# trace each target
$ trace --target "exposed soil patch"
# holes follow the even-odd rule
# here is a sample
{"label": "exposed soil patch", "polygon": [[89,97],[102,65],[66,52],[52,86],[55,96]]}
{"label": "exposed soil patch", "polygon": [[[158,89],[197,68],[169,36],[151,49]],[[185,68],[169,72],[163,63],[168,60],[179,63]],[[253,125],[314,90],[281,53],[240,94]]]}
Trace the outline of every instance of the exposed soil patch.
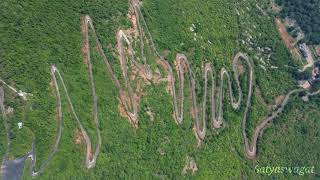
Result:
{"label": "exposed soil patch", "polygon": [[124,107],[121,103],[119,103],[118,108],[119,112],[121,117],[128,118],[128,116]]}
{"label": "exposed soil patch", "polygon": [[133,9],[132,7],[127,15],[128,19],[130,20],[132,25],[132,29],[130,29],[134,35],[134,36],[136,39],[139,35],[137,20],[137,18]]}
{"label": "exposed soil patch", "polygon": [[281,96],[277,96],[275,99],[275,105],[277,106],[281,105],[284,99],[285,99],[285,95],[279,95]]}
{"label": "exposed soil patch", "polygon": [[186,161],[186,163],[181,173],[183,176],[187,174],[190,170],[193,176],[198,170],[197,165],[194,159],[194,158],[187,156]]}
{"label": "exposed soil patch", "polygon": [[74,141],[75,144],[80,145],[82,144],[83,140],[83,136],[80,130],[78,129],[76,129]]}
{"label": "exposed soil patch", "polygon": [[271,3],[271,10],[276,13],[281,13],[279,12],[283,9],[275,3],[274,0],[271,0],[270,5]]}
{"label": "exposed soil patch", "polygon": [[55,84],[53,80],[51,80],[50,83],[50,87],[54,89],[55,89]]}
{"label": "exposed soil patch", "polygon": [[284,42],[288,49],[292,49],[293,47],[294,40],[288,33],[284,24],[282,23],[280,18],[276,18],[276,24],[280,33],[281,36]]}
{"label": "exposed soil patch", "polygon": [[85,21],[86,21],[86,18],[84,17],[82,17],[82,31],[84,35],[84,39],[82,49],[81,47],[81,51],[83,55],[84,59],[84,63],[86,66],[87,68],[88,66],[88,57],[89,43],[87,42],[87,38],[85,34],[88,32],[88,28]]}
{"label": "exposed soil patch", "polygon": [[301,56],[298,49],[295,46],[295,39],[290,36],[286,29],[286,26],[282,23],[280,18],[276,18],[276,20],[275,21],[277,26],[282,39],[284,42],[286,46],[290,51],[296,58],[301,58]]}
{"label": "exposed soil patch", "polygon": [[166,57],[170,54],[170,50],[164,50],[163,52],[163,56]]}
{"label": "exposed soil patch", "polygon": [[238,64],[238,68],[237,66],[239,74],[242,75],[245,73],[245,69],[242,63],[239,62]]}

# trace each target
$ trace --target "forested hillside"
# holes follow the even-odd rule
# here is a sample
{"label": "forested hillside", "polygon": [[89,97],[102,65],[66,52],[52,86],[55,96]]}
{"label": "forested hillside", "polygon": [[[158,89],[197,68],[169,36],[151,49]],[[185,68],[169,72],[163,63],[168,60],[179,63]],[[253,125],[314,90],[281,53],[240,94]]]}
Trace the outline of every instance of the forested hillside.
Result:
{"label": "forested hillside", "polygon": [[297,21],[298,24],[302,29],[306,36],[307,41],[312,44],[320,44],[320,11],[319,9],[320,5],[320,1],[318,0],[276,0],[277,4],[281,5],[282,9],[281,14],[282,18],[289,17]]}
{"label": "forested hillside", "polygon": [[[63,117],[63,130],[59,147],[44,173],[35,178],[31,177],[31,159],[25,163],[24,179],[211,179],[283,179],[287,178],[298,179],[302,177],[298,174],[260,174],[255,171],[255,166],[316,166],[315,173],[302,176],[310,179],[319,178],[320,166],[319,135],[320,137],[319,119],[320,97],[311,97],[307,103],[301,99],[301,94],[294,94],[281,115],[268,125],[266,131],[259,138],[257,155],[255,159],[247,159],[242,132],[242,124],[249,88],[250,75],[248,64],[240,64],[238,70],[241,74],[239,79],[243,97],[239,109],[233,109],[227,86],[222,86],[223,97],[222,102],[224,128],[214,130],[209,119],[206,137],[200,145],[194,134],[194,126],[190,88],[191,84],[186,79],[185,90],[184,122],[178,125],[175,121],[173,97],[166,83],[159,84],[148,82],[142,85],[139,113],[139,127],[135,128],[129,123],[120,103],[120,92],[107,69],[100,52],[92,29],[88,29],[89,47],[97,98],[98,117],[100,121],[98,128],[101,132],[102,146],[94,168],[89,169],[85,168],[86,146],[81,130],[76,120],[60,79],[57,84],[60,88]],[[0,78],[11,86],[32,94],[26,102],[1,82],[5,92],[5,106],[13,108],[13,112],[7,113],[12,143],[10,154],[10,159],[18,158],[31,151],[34,139],[37,157],[36,170],[46,161],[57,138],[59,122],[59,114],[56,88],[50,71],[53,66],[59,69],[73,104],[74,109],[92,141],[92,146],[97,148],[96,127],[92,118],[94,113],[92,87],[84,52],[83,19],[85,14],[91,17],[99,42],[116,75],[123,76],[120,66],[116,36],[120,29],[133,28],[128,13],[130,5],[128,0],[97,0],[93,1],[73,0],[30,0],[26,1],[14,0],[0,0]],[[178,80],[178,72],[175,61],[177,53],[184,53],[188,58],[196,83],[196,95],[201,105],[204,86],[203,68],[205,63],[212,63],[215,77],[219,80],[220,69],[225,68],[230,74],[233,92],[238,98],[238,92],[234,77],[232,58],[239,52],[247,53],[253,68],[252,93],[245,131],[252,137],[256,126],[265,118],[278,109],[285,96],[290,90],[298,88],[293,76],[293,70],[287,67],[293,63],[290,54],[283,43],[277,30],[273,16],[264,12],[264,5],[269,4],[269,0],[142,0],[141,17],[145,17],[145,24],[141,22],[145,35],[149,29],[155,43],[155,47],[173,68],[174,77]],[[316,13],[314,7],[309,6],[302,11],[293,7],[297,1],[281,0],[281,4],[289,4],[293,6],[284,6],[283,15],[296,16],[296,11],[309,20],[303,25],[310,40],[318,42],[317,35],[318,20],[311,17],[307,18],[307,10]],[[150,39],[136,38],[132,43],[136,57],[142,57],[143,52],[139,49],[143,43],[146,58],[154,69],[159,58],[153,51]],[[3,115],[0,118],[0,160],[2,161],[7,146]],[[190,161],[197,165],[193,173],[188,166]],[[217,81],[217,87],[223,83],[228,86],[226,77],[224,81]],[[23,122],[23,128],[18,128],[18,122]],[[125,78],[120,78],[120,84],[124,84]],[[315,1],[308,0],[313,6]],[[164,72],[164,67],[158,71]],[[133,80],[128,83],[134,84]]]}

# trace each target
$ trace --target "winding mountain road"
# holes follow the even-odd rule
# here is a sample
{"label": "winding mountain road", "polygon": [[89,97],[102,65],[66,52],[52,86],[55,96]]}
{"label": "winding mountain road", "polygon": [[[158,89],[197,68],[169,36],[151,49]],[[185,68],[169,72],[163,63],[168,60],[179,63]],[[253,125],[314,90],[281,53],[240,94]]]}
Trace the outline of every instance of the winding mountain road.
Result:
{"label": "winding mountain road", "polygon": [[[289,92],[280,106],[269,116],[262,119],[260,124],[256,127],[251,142],[246,132],[247,116],[251,106],[251,101],[254,82],[254,68],[249,58],[243,53],[237,53],[233,59],[232,68],[237,89],[237,98],[233,95],[232,79],[228,71],[224,68],[221,69],[219,76],[216,76],[212,63],[205,63],[203,71],[204,85],[204,92],[200,105],[196,93],[196,81],[190,63],[184,54],[176,54],[175,65],[178,79],[176,79],[173,69],[169,62],[162,57],[155,47],[152,36],[149,31],[145,20],[141,13],[139,1],[135,0],[131,0],[131,7],[136,17],[141,44],[140,48],[143,61],[137,62],[132,45],[132,37],[127,30],[118,30],[116,36],[120,65],[124,81],[124,85],[122,85],[104,51],[96,33],[91,17],[87,15],[83,17],[82,26],[84,38],[83,52],[89,75],[93,102],[93,121],[95,125],[97,142],[95,150],[93,150],[91,139],[82,124],[80,118],[76,112],[61,74],[57,66],[51,65],[51,74],[56,96],[57,117],[59,121],[59,126],[56,141],[48,158],[40,167],[38,171],[35,170],[36,160],[36,154],[35,141],[33,142],[32,151],[27,154],[32,160],[32,176],[37,176],[44,172],[50,162],[58,150],[63,130],[62,126],[63,116],[60,91],[64,92],[73,116],[77,123],[86,144],[86,155],[85,166],[89,169],[95,166],[100,150],[102,141],[98,115],[98,99],[96,93],[96,87],[92,70],[92,65],[90,55],[89,33],[88,28],[92,30],[96,42],[96,46],[105,64],[106,70],[110,74],[113,81],[119,92],[119,96],[120,104],[130,123],[137,129],[139,125],[139,110],[140,100],[142,96],[141,90],[139,84],[135,90],[131,85],[132,81],[129,75],[129,71],[128,64],[138,69],[137,77],[137,84],[150,81],[156,84],[163,82],[167,83],[168,88],[173,100],[174,114],[175,121],[179,125],[183,123],[184,113],[184,91],[185,77],[189,80],[192,105],[191,109],[197,140],[202,141],[205,139],[208,119],[206,110],[209,101],[212,126],[215,129],[223,127],[223,106],[225,86],[227,86],[231,103],[232,109],[239,109],[241,105],[243,96],[242,90],[240,84],[240,74],[238,71],[239,62],[244,62],[247,66],[249,70],[249,83],[245,109],[242,120],[242,133],[244,141],[244,146],[247,157],[251,159],[256,158],[257,150],[257,143],[258,139],[271,122],[281,114],[285,106],[293,94],[304,91],[303,89],[296,89]],[[162,75],[158,72],[152,70],[144,54],[144,48],[143,39],[145,38],[151,43],[153,51],[158,57],[157,63],[165,70],[166,75]],[[5,116],[4,97],[4,91],[0,86],[0,106],[6,128],[8,145],[5,159],[9,159],[10,144],[9,129]],[[178,93],[176,92],[175,83],[179,84]],[[147,33],[145,34],[144,29],[139,22],[142,21]],[[320,90],[318,93],[308,94],[308,96],[319,94]],[[220,77],[219,87],[216,82]],[[59,88],[58,80],[62,86],[62,89]]]}

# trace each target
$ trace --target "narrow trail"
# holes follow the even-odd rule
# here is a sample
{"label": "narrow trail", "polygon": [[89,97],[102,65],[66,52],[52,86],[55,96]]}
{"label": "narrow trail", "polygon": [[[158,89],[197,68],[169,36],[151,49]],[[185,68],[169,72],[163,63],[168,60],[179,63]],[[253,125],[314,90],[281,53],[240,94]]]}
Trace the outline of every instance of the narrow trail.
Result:
{"label": "narrow trail", "polygon": [[[220,79],[219,88],[216,84],[216,76],[211,63],[205,63],[203,71],[204,85],[204,91],[202,100],[202,104],[198,104],[196,93],[196,82],[189,62],[184,54],[177,54],[175,62],[179,87],[177,95],[175,86],[176,80],[172,67],[167,60],[164,59],[157,50],[154,43],[153,38],[149,30],[146,22],[142,14],[138,0],[132,0],[131,4],[137,17],[142,21],[148,37],[147,40],[151,45],[152,49],[159,59],[157,63],[165,69],[167,73],[167,77],[162,77],[154,81],[167,82],[169,91],[173,98],[174,114],[175,121],[178,125],[182,124],[184,116],[184,81],[187,76],[189,80],[192,105],[191,113],[194,120],[195,134],[200,143],[205,139],[207,118],[206,107],[208,99],[210,102],[211,126],[214,130],[223,127],[223,110],[224,90],[225,76],[227,79],[227,90],[228,90],[232,108],[236,110],[240,108],[243,95],[240,84],[238,68],[238,64],[241,60],[249,67],[249,86],[244,114],[243,115],[241,128],[244,141],[244,145],[246,156],[250,159],[255,159],[257,152],[257,144],[258,138],[262,136],[263,132],[272,121],[280,115],[292,95],[305,90],[301,89],[296,89],[289,92],[280,106],[277,111],[272,113],[272,116],[263,118],[260,123],[255,129],[253,137],[250,139],[247,135],[246,131],[247,117],[250,110],[254,79],[254,69],[251,62],[247,56],[240,52],[235,55],[232,64],[232,69],[234,73],[234,79],[237,86],[238,97],[237,100],[234,96],[231,82],[231,78],[228,72],[225,68],[221,68],[220,73]],[[211,81],[211,89],[208,85],[208,80]],[[310,96],[320,94],[320,93],[307,94]],[[141,30],[142,29],[139,20],[137,23]],[[139,30],[140,36],[145,34]]]}
{"label": "narrow trail", "polygon": [[[212,121],[212,128],[221,128],[223,123],[223,110],[224,88],[225,77],[227,77],[227,85],[231,102],[231,106],[235,109],[239,109],[241,104],[242,96],[242,91],[240,85],[239,74],[237,69],[239,61],[244,61],[248,66],[250,70],[248,98],[246,107],[245,114],[246,115],[250,106],[250,101],[252,94],[253,69],[249,60],[247,56],[242,53],[238,53],[233,60],[233,64],[234,78],[236,82],[238,91],[238,99],[234,98],[230,75],[224,67],[220,71],[220,85],[221,86],[217,87],[216,82],[216,77],[211,63],[206,63],[204,66],[204,71],[203,75],[204,79],[204,93],[202,101],[201,115],[202,119],[202,125],[200,128],[199,106],[197,101],[196,92],[196,81],[189,63],[185,55],[181,54],[177,54],[176,61],[176,66],[179,83],[178,97],[176,93],[174,73],[171,67],[167,61],[161,60],[162,65],[164,66],[168,73],[169,78],[168,82],[172,92],[174,108],[174,114],[177,124],[182,124],[184,116],[183,114],[184,105],[184,84],[185,74],[184,70],[188,71],[187,75],[189,79],[190,89],[192,101],[192,115],[194,119],[196,134],[200,141],[205,138],[206,125],[207,119],[206,117],[207,113],[205,112],[208,98],[210,102],[210,106]],[[208,78],[212,82],[211,88],[208,88]],[[216,100],[215,95],[217,94],[218,104],[216,108]],[[244,117],[244,122],[246,119]],[[210,94],[210,97],[207,96]]]}
{"label": "narrow trail", "polygon": [[[7,145],[5,155],[4,161],[9,160],[9,156],[11,143],[10,136],[10,129],[7,119],[5,111],[4,101],[5,97],[5,93],[3,88],[4,87],[0,86],[0,108],[2,115],[2,117],[6,133],[6,137]],[[7,86],[10,88],[11,88],[11,86]],[[3,82],[2,79],[1,81]],[[15,90],[14,87],[13,89]]]}
{"label": "narrow trail", "polygon": [[[156,48],[146,22],[142,14],[138,0],[130,0],[131,9],[136,17],[138,28],[129,30],[118,30],[116,35],[118,56],[124,82],[124,85],[122,85],[105,53],[99,40],[94,27],[92,18],[87,15],[82,18],[82,28],[84,39],[83,52],[89,75],[93,104],[93,121],[95,125],[97,142],[95,150],[93,150],[91,139],[82,124],[80,118],[76,112],[64,81],[63,77],[55,65],[51,65],[51,75],[56,97],[57,116],[59,123],[57,137],[49,157],[43,163],[38,171],[35,170],[36,160],[36,156],[35,139],[32,146],[32,151],[27,154],[32,160],[32,176],[37,176],[44,172],[52,159],[58,150],[63,130],[63,115],[61,101],[61,90],[65,93],[68,104],[84,139],[86,146],[86,155],[85,166],[89,169],[94,167],[99,155],[102,141],[98,115],[98,99],[96,93],[96,87],[92,70],[92,66],[90,54],[89,33],[89,27],[93,34],[99,54],[104,62],[106,70],[111,76],[115,86],[119,91],[119,95],[120,111],[124,112],[129,121],[135,129],[139,127],[139,119],[140,101],[143,95],[141,84],[151,82],[155,85],[162,83],[167,83],[167,89],[172,97],[174,110],[174,119],[178,125],[182,124],[184,116],[185,78],[188,78],[192,105],[191,110],[192,117],[194,120],[194,128],[196,137],[200,143],[205,139],[208,119],[207,114],[207,104],[210,104],[211,126],[214,129],[222,128],[224,124],[223,115],[223,109],[225,93],[226,88],[232,108],[236,110],[240,108],[242,103],[243,94],[240,83],[240,74],[238,70],[239,63],[245,63],[249,71],[248,92],[241,125],[245,151],[248,158],[255,159],[257,154],[257,143],[258,139],[271,122],[280,115],[292,95],[305,90],[297,89],[289,92],[280,106],[272,115],[261,120],[261,122],[255,129],[253,137],[250,139],[246,132],[247,117],[250,110],[252,94],[254,83],[254,68],[249,57],[245,54],[240,52],[235,55],[232,62],[233,78],[225,68],[221,68],[217,76],[212,63],[205,63],[203,70],[204,86],[204,93],[201,101],[198,100],[196,93],[196,80],[189,61],[184,54],[177,54],[175,61],[176,77],[171,64],[162,57]],[[158,59],[156,63],[165,70],[165,75],[151,69],[147,59],[144,55],[144,38],[151,44],[153,52],[157,55]],[[139,37],[141,42],[140,46],[142,61],[136,60],[135,53],[132,43],[135,39],[132,38],[132,31],[138,31]],[[3,116],[5,116],[4,99],[4,92],[0,86],[0,105]],[[137,85],[134,89],[131,84],[133,79],[129,74],[134,73]],[[237,89],[237,96],[233,95],[232,79],[235,81]],[[318,95],[320,91],[316,93],[308,93],[308,96]],[[129,73],[129,65],[136,71]],[[5,120],[5,126],[8,134],[10,132]],[[178,82],[178,91],[174,88]],[[58,80],[62,86],[60,90]],[[219,84],[215,83],[218,78]],[[9,154],[9,147],[6,152]]]}
{"label": "narrow trail", "polygon": [[[59,87],[58,82],[58,78],[60,81],[62,86],[62,90],[65,93],[67,100],[69,106],[72,114],[75,119],[83,137],[86,145],[86,153],[85,166],[89,169],[95,166],[97,158],[100,152],[102,141],[101,135],[99,127],[98,108],[98,101],[96,93],[96,87],[93,75],[89,47],[88,22],[91,27],[92,25],[89,16],[85,16],[83,19],[83,23],[84,45],[83,49],[84,51],[84,57],[86,61],[90,82],[93,101],[93,120],[95,124],[96,133],[98,142],[95,150],[93,155],[92,143],[90,138],[87,132],[83,126],[79,117],[76,112],[73,104],[65,84],[62,76],[58,68],[54,65],[51,66],[51,74],[53,82],[53,86],[55,89],[57,101],[56,100],[57,106],[58,118],[59,122],[59,126],[57,138],[51,153],[46,161],[42,165],[39,170],[40,171],[35,171],[36,158],[35,151],[35,145],[33,142],[33,148],[31,156],[32,160],[32,176],[37,176],[42,173],[47,167],[49,163],[57,152],[61,139],[62,133],[63,117],[61,101],[61,96]],[[108,64],[110,69],[111,70],[110,64]],[[120,84],[118,81],[118,85]]]}

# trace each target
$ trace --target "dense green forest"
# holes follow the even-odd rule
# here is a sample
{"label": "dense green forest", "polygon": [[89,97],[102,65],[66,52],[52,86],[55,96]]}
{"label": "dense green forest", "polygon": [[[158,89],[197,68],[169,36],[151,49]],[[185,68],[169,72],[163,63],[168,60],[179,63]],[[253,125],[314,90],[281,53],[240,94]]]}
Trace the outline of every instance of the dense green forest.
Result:
{"label": "dense green forest", "polygon": [[320,1],[318,0],[276,0],[276,3],[282,6],[281,15],[283,17],[289,17],[297,21],[298,25],[302,28],[303,32],[305,33],[307,42],[311,44],[320,44],[320,13],[319,9],[320,5]]}
{"label": "dense green forest", "polygon": [[[224,105],[224,118],[228,126],[221,131],[208,130],[207,136],[203,145],[199,148],[192,132],[193,124],[190,113],[186,113],[184,122],[180,127],[176,124],[172,115],[173,111],[172,98],[165,90],[165,85],[151,85],[144,89],[144,96],[141,103],[139,128],[135,130],[119,113],[118,102],[119,93],[105,69],[104,64],[95,47],[94,38],[91,39],[92,60],[97,92],[101,134],[103,146],[95,168],[89,170],[84,167],[85,155],[85,143],[75,144],[75,138],[78,127],[72,115],[64,93],[62,95],[64,121],[62,139],[58,152],[43,175],[35,179],[182,179],[181,172],[186,163],[187,157],[193,157],[199,170],[193,175],[189,171],[184,177],[190,179],[284,179],[288,178],[297,179],[302,178],[297,174],[268,175],[255,173],[255,165],[264,166],[315,166],[316,174],[302,176],[310,179],[319,178],[320,169],[319,138],[320,133],[319,122],[319,105],[320,101],[318,97],[311,98],[309,102],[303,102],[299,96],[291,100],[284,113],[266,131],[259,142],[258,158],[253,161],[247,159],[244,152],[241,125],[243,110],[233,111],[229,102]],[[31,150],[32,137],[35,137],[37,152],[37,169],[44,161],[50,152],[56,137],[58,125],[55,115],[55,96],[51,86],[50,65],[55,64],[60,70],[63,76],[76,110],[91,138],[95,140],[94,125],[91,119],[92,103],[89,79],[81,50],[83,43],[81,19],[84,14],[88,14],[92,17],[101,44],[117,73],[121,75],[118,59],[111,54],[117,54],[115,36],[118,29],[131,27],[127,15],[129,4],[127,0],[66,1],[32,0],[28,1],[2,0],[0,4],[1,9],[0,32],[0,78],[16,88],[34,94],[26,103],[6,88],[5,104],[14,108],[14,113],[9,117],[12,128],[12,143],[11,158],[16,158]],[[172,64],[177,52],[185,53],[190,61],[198,81],[202,80],[201,67],[203,62],[212,62],[217,70],[224,66],[230,71],[232,58],[238,50],[246,53],[253,59],[255,70],[254,94],[247,130],[250,135],[260,120],[270,112],[269,105],[274,103],[275,98],[296,87],[292,73],[285,66],[291,63],[291,56],[282,42],[272,16],[264,16],[256,6],[257,0],[143,0],[142,11],[155,42],[156,47]],[[0,155],[2,160],[5,149],[5,132],[2,122],[0,128]],[[27,160],[23,179],[32,179],[29,173],[31,162]],[[246,95],[247,92],[248,76],[243,76],[240,81]],[[146,47],[149,59],[155,59],[150,47]],[[150,108],[155,113],[153,122],[147,112]],[[186,102],[185,112],[190,112],[190,100]],[[16,124],[21,121],[25,124],[20,131]],[[202,88],[200,83],[198,91],[199,97]],[[193,33],[189,27],[195,28]],[[267,0],[260,2],[267,4]]]}

